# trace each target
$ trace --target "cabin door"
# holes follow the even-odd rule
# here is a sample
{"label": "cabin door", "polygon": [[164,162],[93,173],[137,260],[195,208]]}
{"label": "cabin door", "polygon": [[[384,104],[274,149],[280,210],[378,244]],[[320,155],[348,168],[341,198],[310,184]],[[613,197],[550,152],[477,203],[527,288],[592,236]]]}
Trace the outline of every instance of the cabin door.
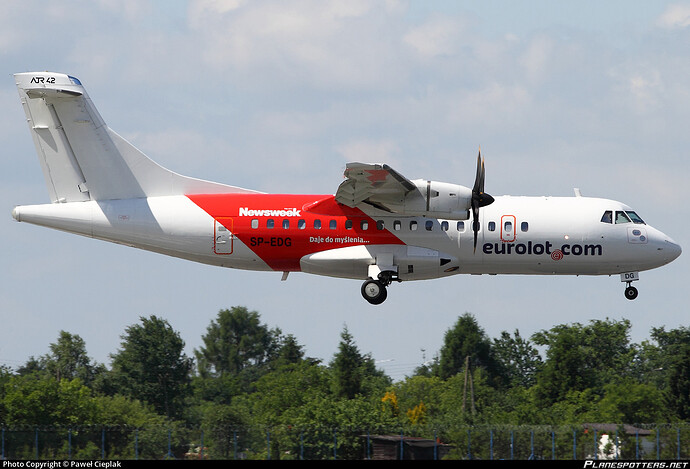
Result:
{"label": "cabin door", "polygon": [[234,237],[232,231],[233,227],[232,218],[228,217],[220,217],[214,220],[214,241],[213,245],[214,253],[220,255],[228,255],[233,253],[233,241]]}

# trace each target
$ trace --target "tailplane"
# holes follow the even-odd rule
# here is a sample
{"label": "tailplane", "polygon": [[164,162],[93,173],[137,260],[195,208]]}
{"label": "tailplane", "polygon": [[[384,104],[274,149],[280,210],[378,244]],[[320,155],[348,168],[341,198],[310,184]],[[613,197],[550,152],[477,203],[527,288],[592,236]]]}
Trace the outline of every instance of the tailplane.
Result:
{"label": "tailplane", "polygon": [[106,125],[79,80],[69,75],[49,72],[31,72],[14,74],[22,104],[51,197],[53,203],[207,193],[255,192],[249,190],[180,175],[157,164]]}

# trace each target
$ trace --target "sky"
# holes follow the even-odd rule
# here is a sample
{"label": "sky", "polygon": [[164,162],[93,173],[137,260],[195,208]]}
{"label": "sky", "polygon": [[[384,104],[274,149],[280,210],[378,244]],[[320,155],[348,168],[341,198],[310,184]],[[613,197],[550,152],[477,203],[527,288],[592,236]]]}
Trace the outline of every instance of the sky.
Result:
{"label": "sky", "polygon": [[213,267],[16,222],[10,217],[13,206],[50,202],[12,76],[16,72],[47,70],[78,76],[108,125],[163,166],[186,175],[271,193],[335,193],[347,161],[385,162],[409,178],[473,185],[478,147],[486,159],[486,191],[491,194],[572,196],[575,187],[584,195],[620,200],[687,249],[690,237],[688,162],[690,107],[690,2],[642,1],[515,1],[281,0],[64,0],[60,2],[7,2],[0,11],[0,203],[0,319],[0,363],[15,368],[33,357],[45,356],[63,329],[84,339],[89,357],[108,366],[126,328],[153,314],[166,319],[186,343],[185,354],[192,356],[219,310],[241,305],[259,313],[263,324],[295,336],[308,356],[330,362],[346,327],[362,353],[371,355],[387,374],[398,381],[440,353],[444,335],[463,313],[471,313],[490,339],[518,331],[522,337],[563,324],[586,324],[594,320],[630,320],[632,343],[648,340],[653,327],[689,327],[683,276],[689,273],[687,253],[665,267],[640,274],[638,299],[625,300],[620,277],[466,276],[391,285],[385,304],[370,306],[360,295],[361,282],[295,273],[281,283],[281,273],[251,272]]}

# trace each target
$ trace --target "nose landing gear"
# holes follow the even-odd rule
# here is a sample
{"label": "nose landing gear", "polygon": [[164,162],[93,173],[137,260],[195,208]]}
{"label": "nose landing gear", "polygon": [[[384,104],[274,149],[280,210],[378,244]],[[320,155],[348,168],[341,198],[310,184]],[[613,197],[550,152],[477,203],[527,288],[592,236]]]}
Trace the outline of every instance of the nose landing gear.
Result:
{"label": "nose landing gear", "polygon": [[635,287],[631,286],[628,284],[629,285],[625,290],[625,297],[630,300],[634,300],[638,295],[638,291]]}
{"label": "nose landing gear", "polygon": [[636,299],[638,295],[638,290],[630,284],[634,281],[639,280],[639,272],[630,272],[628,273],[621,273],[621,282],[626,282],[627,286],[624,292],[626,298],[630,300]]}

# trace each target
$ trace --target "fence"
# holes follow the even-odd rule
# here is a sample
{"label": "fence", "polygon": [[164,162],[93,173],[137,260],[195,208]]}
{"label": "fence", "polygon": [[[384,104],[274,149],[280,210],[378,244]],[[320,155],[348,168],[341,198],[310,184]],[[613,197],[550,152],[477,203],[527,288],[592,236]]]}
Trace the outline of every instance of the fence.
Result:
{"label": "fence", "polygon": [[137,428],[117,426],[29,427],[0,427],[0,458],[17,460],[62,459],[293,459],[297,460],[316,459],[519,459],[572,460],[595,459],[656,460],[690,459],[690,426],[668,424],[642,427],[587,424],[579,426],[459,426],[450,428],[366,429],[282,426],[267,428],[246,427],[230,428],[151,427]]}

